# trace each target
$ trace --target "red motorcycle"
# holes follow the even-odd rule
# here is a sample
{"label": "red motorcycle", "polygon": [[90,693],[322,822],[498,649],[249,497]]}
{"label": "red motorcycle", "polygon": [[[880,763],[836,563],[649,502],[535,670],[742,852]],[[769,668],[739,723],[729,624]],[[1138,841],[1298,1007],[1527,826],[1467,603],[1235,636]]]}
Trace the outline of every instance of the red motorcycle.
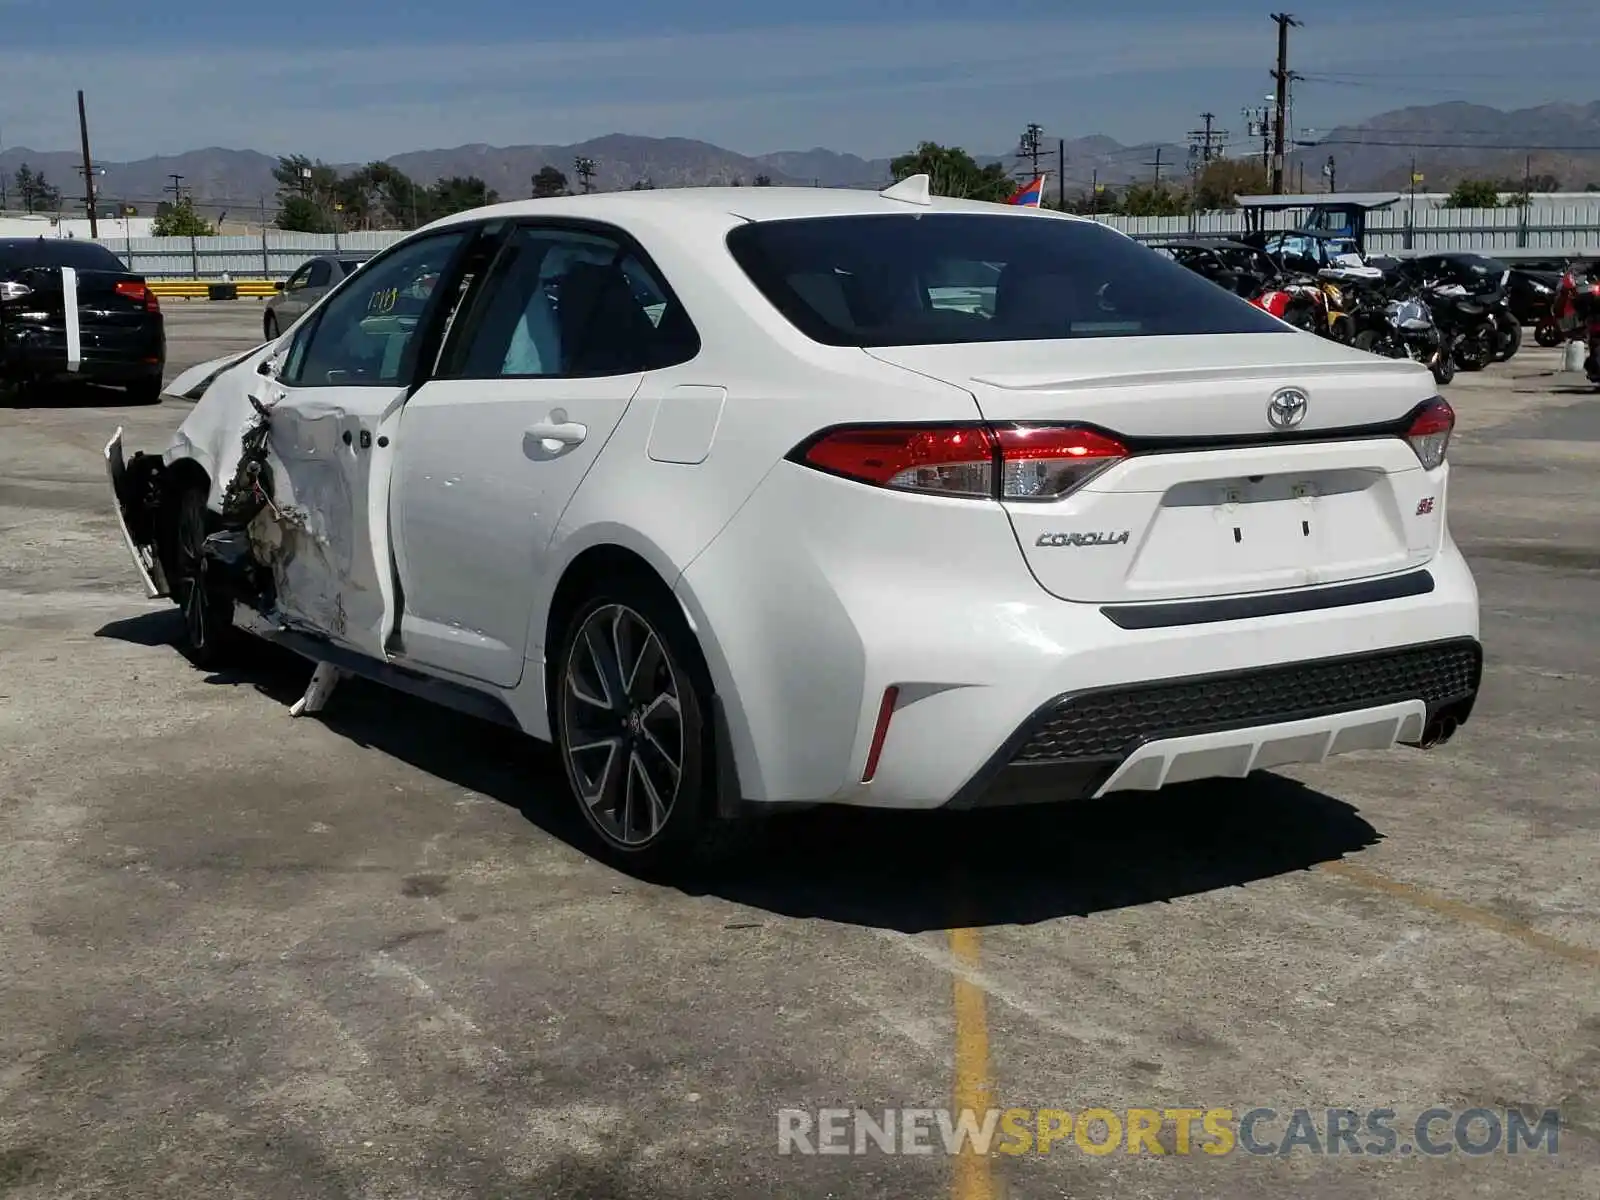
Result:
{"label": "red motorcycle", "polygon": [[1318,282],[1305,276],[1285,275],[1267,281],[1260,292],[1249,299],[1249,303],[1290,324],[1310,332],[1321,332],[1327,329],[1329,319],[1327,295]]}
{"label": "red motorcycle", "polygon": [[1570,265],[1560,280],[1548,320],[1552,326],[1557,344],[1569,341],[1583,341],[1587,352],[1583,368],[1590,381],[1600,385],[1600,263],[1583,266]]}

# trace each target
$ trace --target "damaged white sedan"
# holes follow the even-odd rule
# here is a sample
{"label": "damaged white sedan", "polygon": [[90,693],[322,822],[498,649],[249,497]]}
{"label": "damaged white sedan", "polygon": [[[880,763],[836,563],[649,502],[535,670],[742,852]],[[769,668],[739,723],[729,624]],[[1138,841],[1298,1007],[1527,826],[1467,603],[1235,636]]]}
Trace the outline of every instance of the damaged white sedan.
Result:
{"label": "damaged white sedan", "polygon": [[876,194],[809,189],[650,191],[523,202],[467,212],[420,230],[366,264],[269,345],[186,373],[168,391],[197,401],[166,452],[125,457],[119,430],[105,451],[126,539],[148,591],[179,602],[190,656],[212,662],[241,630],[282,642],[319,664],[309,709],[341,673],[360,674],[555,741],[582,815],[613,854],[636,859],[678,857],[751,808],[831,802],[918,809],[1084,798],[1448,738],[1472,711],[1481,673],[1476,587],[1444,521],[1452,413],[1425,370],[1304,335],[1099,224],[1040,211],[932,198],[920,176]]}

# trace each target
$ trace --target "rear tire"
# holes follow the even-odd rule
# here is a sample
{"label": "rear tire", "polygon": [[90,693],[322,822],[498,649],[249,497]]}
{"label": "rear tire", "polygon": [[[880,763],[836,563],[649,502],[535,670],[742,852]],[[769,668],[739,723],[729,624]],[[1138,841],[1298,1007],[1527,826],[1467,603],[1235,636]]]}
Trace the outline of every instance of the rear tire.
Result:
{"label": "rear tire", "polygon": [[1502,362],[1508,361],[1515,356],[1520,349],[1523,337],[1521,324],[1514,319],[1508,319],[1501,326],[1501,343],[1495,355],[1495,361]]}
{"label": "rear tire", "polygon": [[1449,384],[1453,379],[1456,372],[1456,363],[1453,355],[1447,352],[1441,352],[1438,356],[1437,361],[1430,366],[1436,382],[1441,386]]}
{"label": "rear tire", "polygon": [[712,685],[697,643],[668,592],[647,579],[622,577],[599,585],[574,608],[557,644],[550,696],[553,736],[575,804],[606,858],[624,869],[649,872],[674,869],[723,857],[739,840],[732,836],[736,823],[718,818],[716,752],[712,718]]}
{"label": "rear tire", "polygon": [[1495,352],[1493,326],[1485,322],[1474,328],[1458,341],[1454,355],[1455,364],[1461,371],[1475,372],[1483,370],[1494,360]]}
{"label": "rear tire", "polygon": [[275,314],[269,311],[264,316],[263,324],[264,340],[268,342],[276,340],[280,335],[279,325]]}
{"label": "rear tire", "polygon": [[187,658],[202,669],[211,669],[224,664],[236,644],[237,634],[233,624],[233,601],[211,579],[209,562],[203,555],[202,548],[211,526],[206,487],[195,485],[182,491],[176,507],[172,537],[171,575],[173,595],[183,617],[183,629],[179,645]]}
{"label": "rear tire", "polygon": [[1536,325],[1534,339],[1537,345],[1544,348],[1555,348],[1561,344],[1562,338],[1559,330],[1551,320]]}

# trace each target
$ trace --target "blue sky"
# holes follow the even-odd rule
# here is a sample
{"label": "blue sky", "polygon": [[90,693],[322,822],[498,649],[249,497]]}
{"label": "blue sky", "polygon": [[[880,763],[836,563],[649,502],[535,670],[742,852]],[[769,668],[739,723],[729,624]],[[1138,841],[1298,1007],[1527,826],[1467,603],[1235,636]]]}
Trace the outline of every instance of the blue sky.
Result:
{"label": "blue sky", "polygon": [[[47,150],[76,146],[74,89],[86,89],[97,158],[122,159],[217,145],[349,160],[469,143],[564,143],[612,132],[695,137],[748,153],[822,146],[871,156],[897,153],[924,136],[989,153],[1006,150],[1030,120],[1057,137],[1104,133],[1123,141],[1181,139],[1206,109],[1241,140],[1241,108],[1263,102],[1274,48],[1273,4],[1217,0],[1128,0],[1090,5],[1077,0],[813,0],[807,5],[703,0],[618,0],[552,4],[519,0],[182,0],[0,0],[0,143]],[[1600,26],[1565,1],[1345,0],[1336,6],[1302,6],[1306,27],[1292,34],[1292,66],[1312,77],[1296,89],[1296,125],[1318,129],[1399,106],[1465,99],[1505,107],[1600,98]]]}

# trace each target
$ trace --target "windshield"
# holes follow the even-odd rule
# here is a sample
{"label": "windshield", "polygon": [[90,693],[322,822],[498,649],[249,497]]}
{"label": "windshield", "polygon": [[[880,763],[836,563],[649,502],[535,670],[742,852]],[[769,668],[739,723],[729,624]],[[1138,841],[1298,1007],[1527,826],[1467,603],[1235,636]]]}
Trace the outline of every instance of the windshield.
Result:
{"label": "windshield", "polygon": [[92,242],[52,237],[53,238],[0,239],[0,270],[19,270],[28,268],[69,266],[79,270],[124,272],[125,268],[121,260],[104,247]]}
{"label": "windshield", "polygon": [[729,251],[766,298],[806,336],[826,344],[864,347],[1135,336],[1188,336],[1289,331],[1282,323],[1164,256],[1095,223],[1018,214],[941,213],[810,218],[745,224],[728,235]]}

